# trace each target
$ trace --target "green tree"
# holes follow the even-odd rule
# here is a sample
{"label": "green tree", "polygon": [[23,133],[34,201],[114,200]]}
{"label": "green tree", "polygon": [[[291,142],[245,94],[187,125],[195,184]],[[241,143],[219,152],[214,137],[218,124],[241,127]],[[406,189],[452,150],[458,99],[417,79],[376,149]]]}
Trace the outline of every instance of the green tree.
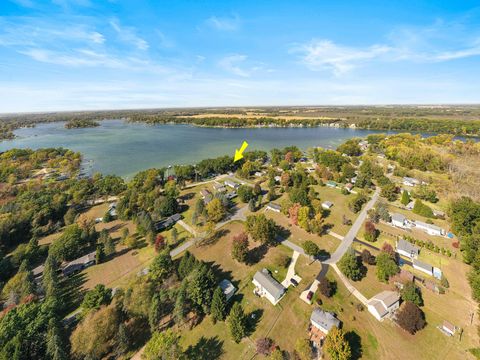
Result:
{"label": "green tree", "polygon": [[343,274],[352,280],[357,281],[361,279],[363,275],[360,263],[355,255],[354,251],[351,249],[345,253],[338,263],[339,268]]}
{"label": "green tree", "polygon": [[47,350],[46,352],[51,360],[65,360],[69,359],[68,353],[66,352],[67,344],[62,333],[61,327],[57,320],[52,317],[49,321],[48,326],[47,339],[46,337]]}
{"label": "green tree", "polygon": [[124,323],[121,323],[118,328],[117,337],[116,335],[115,342],[115,355],[118,357],[127,353],[131,345],[131,338],[130,333]]}
{"label": "green tree", "polygon": [[332,327],[328,333],[325,342],[325,348],[327,352],[332,360],[350,360],[352,356],[352,353],[350,345],[345,336],[345,333],[340,329],[336,327]]}
{"label": "green tree", "polygon": [[250,200],[254,198],[253,189],[251,186],[245,185],[240,185],[242,186],[238,187],[237,192],[238,195],[240,200],[244,203],[248,203]]}
{"label": "green tree", "polygon": [[409,192],[405,190],[403,190],[401,199],[401,203],[405,206],[409,204],[411,200],[410,197]]}
{"label": "green tree", "polygon": [[423,301],[421,293],[421,290],[415,285],[413,281],[411,282],[406,283],[401,291],[401,297],[403,301],[409,301],[413,303],[418,306],[422,306],[423,305]]}
{"label": "green tree", "polygon": [[175,320],[178,324],[182,323],[184,319],[187,312],[188,307],[187,306],[187,294],[188,282],[184,280],[181,285],[177,293],[177,294],[173,311],[173,315]]}
{"label": "green tree", "polygon": [[399,272],[399,268],[394,259],[386,252],[382,251],[376,258],[376,271],[377,277],[380,281],[387,282],[389,278]]}
{"label": "green tree", "polygon": [[170,255],[168,251],[163,251],[157,255],[150,266],[149,271],[149,277],[152,281],[156,282],[160,282],[162,281],[172,274],[175,269],[174,264]]}
{"label": "green tree", "polygon": [[144,354],[144,358],[147,360],[176,360],[180,358],[182,354],[182,350],[179,341],[179,336],[170,329],[160,332],[155,332],[151,338],[147,343],[145,347]]}
{"label": "green tree", "polygon": [[235,302],[232,307],[227,321],[230,333],[233,339],[238,344],[246,334],[246,317],[243,309],[239,302]]}
{"label": "green tree", "polygon": [[227,301],[225,295],[220,287],[217,287],[214,292],[213,295],[210,312],[211,312],[213,322],[226,320],[225,319],[226,315]]}
{"label": "green tree", "polygon": [[196,268],[192,274],[189,283],[189,298],[198,308],[202,309],[204,313],[209,313],[214,290],[217,286],[215,276],[211,268],[207,264],[202,262]]}
{"label": "green tree", "polygon": [[182,257],[178,266],[177,272],[178,272],[179,277],[183,279],[184,278],[188,276],[194,269],[197,265],[197,261],[195,257],[188,251],[186,251],[184,255]]}
{"label": "green tree", "polygon": [[321,251],[317,244],[316,245],[313,241],[307,240],[302,245],[303,248],[306,254],[310,256],[317,257],[319,254],[320,256]]}
{"label": "green tree", "polygon": [[209,221],[218,222],[223,218],[225,214],[225,210],[222,203],[219,198],[215,198],[209,202],[206,207],[207,212]]}
{"label": "green tree", "polygon": [[431,208],[423,203],[421,200],[417,199],[416,198],[413,209],[413,213],[429,218],[434,218],[433,212]]}
{"label": "green tree", "polygon": [[247,232],[251,235],[254,240],[259,241],[263,244],[271,245],[271,244],[275,243],[277,234],[277,227],[275,222],[271,219],[267,219],[263,213],[258,215],[251,215],[247,216],[246,226]]}
{"label": "green tree", "polygon": [[300,360],[311,360],[312,356],[312,348],[309,340],[305,338],[298,338],[295,344],[295,350]]}
{"label": "green tree", "polygon": [[90,310],[97,310],[103,305],[107,305],[111,303],[112,297],[112,290],[106,287],[102,284],[97,284],[93,289],[87,292],[82,302],[81,307],[85,313]]}

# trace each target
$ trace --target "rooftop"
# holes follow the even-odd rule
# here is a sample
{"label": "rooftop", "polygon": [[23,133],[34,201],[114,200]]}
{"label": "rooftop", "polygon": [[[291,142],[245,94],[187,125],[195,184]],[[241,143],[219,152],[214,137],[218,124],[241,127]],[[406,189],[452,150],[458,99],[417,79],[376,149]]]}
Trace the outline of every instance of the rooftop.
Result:
{"label": "rooftop", "polygon": [[310,317],[311,322],[320,325],[324,330],[325,328],[328,332],[333,326],[339,327],[340,323],[341,322],[337,319],[333,313],[321,310],[320,308],[317,308],[312,311],[311,318]]}
{"label": "rooftop", "polygon": [[407,241],[402,238],[403,239],[398,240],[397,245],[397,250],[401,250],[407,253],[412,254],[417,254],[417,256],[419,252],[419,248],[411,243]]}
{"label": "rooftop", "polygon": [[429,272],[433,272],[433,267],[429,264],[428,264],[416,259],[413,260],[413,265],[416,267],[426,270]]}
{"label": "rooftop", "polygon": [[270,294],[276,299],[280,299],[285,291],[285,289],[279,282],[274,279],[266,269],[263,269],[255,274],[253,279],[257,282]]}

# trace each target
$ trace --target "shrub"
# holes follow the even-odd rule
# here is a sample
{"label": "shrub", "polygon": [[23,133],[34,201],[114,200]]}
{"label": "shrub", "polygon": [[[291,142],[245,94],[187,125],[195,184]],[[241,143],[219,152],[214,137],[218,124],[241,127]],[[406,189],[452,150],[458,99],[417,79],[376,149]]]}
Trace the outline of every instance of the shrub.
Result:
{"label": "shrub", "polygon": [[397,322],[401,328],[410,333],[413,334],[420,330],[424,327],[426,323],[424,319],[424,314],[418,306],[411,302],[406,301],[403,306],[397,313]]}

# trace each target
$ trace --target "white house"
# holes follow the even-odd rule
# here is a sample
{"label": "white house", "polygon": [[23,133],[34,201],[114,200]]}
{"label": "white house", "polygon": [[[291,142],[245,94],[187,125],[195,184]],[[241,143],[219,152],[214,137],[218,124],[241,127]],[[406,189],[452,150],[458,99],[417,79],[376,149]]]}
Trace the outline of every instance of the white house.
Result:
{"label": "white house", "polygon": [[274,177],[274,179],[276,183],[280,183],[281,179],[281,176],[278,176],[278,175]]}
{"label": "white house", "polygon": [[386,290],[378,294],[371,298],[368,302],[368,310],[378,321],[382,321],[386,318],[391,316],[398,309],[400,297],[398,293],[394,291],[390,291]]}
{"label": "white house", "polygon": [[456,327],[452,324],[449,322],[445,320],[440,328],[440,330],[449,336],[454,336],[454,335],[456,331]]}
{"label": "white house", "polygon": [[222,290],[225,296],[227,301],[228,301],[232,298],[236,291],[236,289],[232,283],[228,280],[227,279],[223,279],[219,284],[219,286]]}
{"label": "white house", "polygon": [[226,187],[222,184],[215,182],[214,184],[213,182],[213,187],[215,191],[220,192],[225,192],[227,191]]}
{"label": "white house", "polygon": [[409,177],[404,177],[403,179],[403,183],[404,185],[413,187],[417,185],[421,184],[421,181],[415,178]]}
{"label": "white house", "polygon": [[312,313],[310,320],[309,335],[311,341],[314,347],[319,348],[321,347],[323,341],[329,332],[333,327],[340,327],[340,321],[336,318],[334,313],[329,312],[321,310],[320,308],[315,308]]}
{"label": "white house", "polygon": [[271,202],[267,204],[266,209],[274,211],[279,213],[280,211],[281,213],[281,206],[279,204],[272,202]]}
{"label": "white house", "polygon": [[240,185],[237,183],[231,180],[225,180],[224,183],[225,185],[234,189],[237,189]]}
{"label": "white house", "polygon": [[327,210],[333,207],[334,204],[333,203],[329,201],[326,201],[322,203],[322,208],[326,209]]}
{"label": "white house", "polygon": [[274,305],[276,305],[284,295],[286,290],[284,286],[283,286],[273,278],[270,274],[267,269],[262,269],[261,271],[257,271],[253,278],[252,282],[255,286],[254,293],[259,296],[265,297]]}
{"label": "white house", "polygon": [[432,266],[417,259],[414,259],[413,262],[413,268],[423,272],[431,276],[433,276],[433,268]]}
{"label": "white house", "polygon": [[408,221],[404,215],[397,213],[392,213],[391,216],[391,224],[396,227],[405,228],[409,227],[408,226]]}
{"label": "white house", "polygon": [[397,253],[406,257],[413,258],[417,258],[420,250],[418,247],[407,241],[403,239],[399,239],[396,243],[396,251]]}
{"label": "white house", "polygon": [[414,223],[416,228],[422,230],[430,235],[437,236],[445,236],[445,230],[433,224],[429,224],[421,221],[415,221]]}

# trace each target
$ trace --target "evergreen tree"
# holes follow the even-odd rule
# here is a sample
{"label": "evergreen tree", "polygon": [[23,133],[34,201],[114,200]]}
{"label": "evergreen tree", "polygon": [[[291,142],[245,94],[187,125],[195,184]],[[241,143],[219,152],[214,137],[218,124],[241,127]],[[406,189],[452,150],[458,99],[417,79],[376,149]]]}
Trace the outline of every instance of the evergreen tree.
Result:
{"label": "evergreen tree", "polygon": [[104,246],[102,243],[99,243],[97,246],[96,250],[95,259],[97,264],[98,264],[102,263],[105,257]]}
{"label": "evergreen tree", "polygon": [[228,326],[232,337],[235,342],[239,343],[246,334],[246,319],[244,311],[241,305],[237,301],[232,307],[228,319]]}
{"label": "evergreen tree", "polygon": [[216,281],[214,273],[211,269],[207,264],[202,262],[194,271],[191,278],[189,282],[189,298],[197,307],[202,309],[204,313],[209,313],[212,299],[214,290],[216,286]]}
{"label": "evergreen tree", "polygon": [[117,337],[116,335],[115,344],[116,342],[115,350],[115,354],[119,357],[124,354],[127,353],[130,347],[131,341],[130,335],[127,328],[124,323],[121,323],[118,328]]}
{"label": "evergreen tree", "polygon": [[197,261],[195,257],[188,251],[187,250],[181,259],[177,270],[179,277],[183,279],[189,275],[197,265]]}
{"label": "evergreen tree", "polygon": [[226,312],[227,302],[225,295],[220,287],[217,287],[214,292],[211,305],[211,310],[210,310],[212,317],[213,322],[219,321],[223,321],[224,320],[226,316]]}
{"label": "evergreen tree", "polygon": [[256,208],[255,204],[255,200],[253,198],[251,199],[250,199],[248,203],[248,207],[251,212],[255,212]]}
{"label": "evergreen tree", "polygon": [[58,274],[57,272],[58,268],[58,264],[56,260],[55,260],[53,256],[49,255],[45,262],[43,276],[42,281],[43,285],[43,289],[45,293],[45,298],[53,298],[60,299],[59,283]]}
{"label": "evergreen tree", "polygon": [[173,315],[177,324],[179,324],[183,321],[185,316],[187,312],[187,289],[188,285],[187,281],[184,280],[177,294],[175,304],[173,311]]}
{"label": "evergreen tree", "polygon": [[157,294],[155,294],[152,299],[149,311],[149,316],[148,318],[151,331],[151,333],[155,331],[157,326],[161,319],[162,315],[162,304],[160,300],[160,296]]}
{"label": "evergreen tree", "polygon": [[410,196],[408,192],[409,191],[404,190],[402,193],[401,202],[404,206],[408,205],[410,202]]}
{"label": "evergreen tree", "polygon": [[104,243],[104,250],[105,254],[107,257],[115,253],[115,245],[113,240],[111,236],[107,236]]}
{"label": "evergreen tree", "polygon": [[60,326],[58,322],[55,318],[51,318],[48,323],[47,340],[46,338],[47,351],[46,349],[47,354],[51,360],[65,360],[69,359],[68,353],[66,351],[66,342],[63,336]]}

